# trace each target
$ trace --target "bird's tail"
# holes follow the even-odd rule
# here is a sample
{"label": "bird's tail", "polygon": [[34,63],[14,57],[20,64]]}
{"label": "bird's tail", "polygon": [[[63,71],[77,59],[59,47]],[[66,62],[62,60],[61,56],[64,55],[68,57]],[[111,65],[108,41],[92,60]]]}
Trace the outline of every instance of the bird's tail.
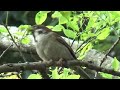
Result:
{"label": "bird's tail", "polygon": [[89,75],[84,71],[82,67],[76,66],[72,68],[72,69],[76,71],[76,73],[80,75],[81,77],[79,78],[87,79],[91,79]]}

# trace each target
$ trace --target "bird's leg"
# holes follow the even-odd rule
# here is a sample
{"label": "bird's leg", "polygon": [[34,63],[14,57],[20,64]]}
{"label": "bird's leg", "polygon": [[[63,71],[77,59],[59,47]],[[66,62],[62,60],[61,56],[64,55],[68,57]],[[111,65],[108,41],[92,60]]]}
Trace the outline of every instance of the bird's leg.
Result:
{"label": "bird's leg", "polygon": [[59,75],[60,73],[63,69],[65,66],[67,69],[67,61],[62,58],[60,58],[58,62],[59,67],[58,71]]}

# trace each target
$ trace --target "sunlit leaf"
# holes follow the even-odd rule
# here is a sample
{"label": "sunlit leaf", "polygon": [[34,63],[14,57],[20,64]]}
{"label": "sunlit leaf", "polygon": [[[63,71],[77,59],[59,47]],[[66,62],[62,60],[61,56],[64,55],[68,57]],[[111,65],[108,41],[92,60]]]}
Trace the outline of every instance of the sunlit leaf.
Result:
{"label": "sunlit leaf", "polygon": [[102,40],[106,39],[106,38],[110,33],[110,29],[108,28],[104,28],[97,37],[97,39]]}
{"label": "sunlit leaf", "polygon": [[63,72],[61,75],[60,79],[65,79],[70,75],[68,74],[70,71],[70,69],[65,68],[64,67]]}
{"label": "sunlit leaf", "polygon": [[79,28],[77,22],[73,21],[71,21],[66,24],[74,30],[79,31]]}
{"label": "sunlit leaf", "polygon": [[60,75],[59,77],[58,70],[58,68],[54,69],[56,70],[52,70],[52,78],[55,79],[59,79]]}
{"label": "sunlit leaf", "polygon": [[115,57],[112,63],[112,66],[115,71],[117,71],[119,68],[119,62],[116,57]]}
{"label": "sunlit leaf", "polygon": [[2,79],[19,79],[17,75],[12,75],[10,76],[5,77]]}
{"label": "sunlit leaf", "polygon": [[23,32],[19,32],[19,31],[15,33],[15,36],[19,35],[17,36],[22,36],[23,34]]}
{"label": "sunlit leaf", "polygon": [[2,26],[0,26],[0,32],[2,33],[3,32],[7,32],[6,28]]}
{"label": "sunlit leaf", "polygon": [[61,31],[65,28],[61,25],[56,25],[55,28],[54,26],[52,30],[55,31]]}
{"label": "sunlit leaf", "polygon": [[[80,52],[78,59],[82,59],[85,55],[86,52],[90,50],[93,46],[93,44],[92,43],[88,43]],[[82,48],[82,47],[81,46],[81,48]],[[79,51],[79,50],[78,49],[78,51]]]}
{"label": "sunlit leaf", "polygon": [[70,38],[75,38],[76,37],[76,33],[71,30],[67,29],[65,29],[63,30],[65,35]]}
{"label": "sunlit leaf", "polygon": [[81,36],[80,36],[82,40],[85,40],[91,37],[93,37],[97,35],[93,33],[91,33],[89,31],[89,35],[86,33],[81,34]]}
{"label": "sunlit leaf", "polygon": [[80,75],[74,75],[76,74],[69,75],[69,74],[71,70],[67,68],[64,68],[63,73],[61,75],[60,79],[79,79],[80,77]]}
{"label": "sunlit leaf", "polygon": [[49,29],[53,29],[55,27],[51,26],[45,26],[49,28]]}
{"label": "sunlit leaf", "polygon": [[102,77],[109,79],[112,79],[112,75],[110,74],[105,73],[101,72],[100,75],[101,73]]}
{"label": "sunlit leaf", "polygon": [[17,28],[20,30],[24,30],[24,29],[28,30],[31,26],[32,25],[21,25]]}
{"label": "sunlit leaf", "polygon": [[37,74],[32,74],[27,78],[30,79],[42,79],[41,75]]}
{"label": "sunlit leaf", "polygon": [[59,17],[59,24],[64,24],[68,22],[68,21],[64,16],[60,16],[62,17]]}
{"label": "sunlit leaf", "polygon": [[69,76],[65,78],[67,79],[79,79],[80,77],[80,75],[69,75]]}
{"label": "sunlit leaf", "polygon": [[21,42],[24,44],[29,44],[30,42],[30,38],[26,37],[24,38],[23,38]]}
{"label": "sunlit leaf", "polygon": [[2,74],[0,75],[5,75],[5,77],[0,77],[0,79],[19,79],[19,77],[15,74],[16,75],[11,74],[14,72],[9,72],[5,74],[0,73]]}
{"label": "sunlit leaf", "polygon": [[69,20],[71,15],[71,11],[61,11],[60,13],[68,20]]}
{"label": "sunlit leaf", "polygon": [[86,25],[86,30],[90,30],[88,29],[92,28],[96,26],[96,23],[97,17],[91,17],[89,20],[87,27]]}
{"label": "sunlit leaf", "polygon": [[62,15],[59,11],[55,11],[52,15],[52,19],[53,18],[61,17]]}
{"label": "sunlit leaf", "polygon": [[46,19],[47,17],[47,13],[49,13],[45,11],[41,11],[37,13],[35,17],[35,21],[37,25],[39,25],[43,23]]}

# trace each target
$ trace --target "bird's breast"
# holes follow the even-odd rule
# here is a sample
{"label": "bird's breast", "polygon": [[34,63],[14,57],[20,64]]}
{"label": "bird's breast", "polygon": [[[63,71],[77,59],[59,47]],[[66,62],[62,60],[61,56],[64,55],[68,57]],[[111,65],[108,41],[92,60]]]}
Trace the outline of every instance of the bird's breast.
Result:
{"label": "bird's breast", "polygon": [[49,37],[45,37],[41,36],[41,39],[40,37],[36,45],[36,49],[39,56],[44,59],[45,58],[47,58],[49,61],[51,59],[56,61],[62,58],[66,60],[73,59],[74,59],[70,52],[66,46],[59,42],[51,36]]}

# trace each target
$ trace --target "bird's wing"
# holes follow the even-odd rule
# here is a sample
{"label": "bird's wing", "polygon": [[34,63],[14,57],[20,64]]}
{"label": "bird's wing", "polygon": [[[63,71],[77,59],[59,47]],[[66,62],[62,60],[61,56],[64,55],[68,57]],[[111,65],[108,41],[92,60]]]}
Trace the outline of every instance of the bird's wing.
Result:
{"label": "bird's wing", "polygon": [[67,47],[71,54],[75,59],[77,59],[73,50],[72,49],[61,36],[55,33],[55,34],[57,41],[61,43]]}

